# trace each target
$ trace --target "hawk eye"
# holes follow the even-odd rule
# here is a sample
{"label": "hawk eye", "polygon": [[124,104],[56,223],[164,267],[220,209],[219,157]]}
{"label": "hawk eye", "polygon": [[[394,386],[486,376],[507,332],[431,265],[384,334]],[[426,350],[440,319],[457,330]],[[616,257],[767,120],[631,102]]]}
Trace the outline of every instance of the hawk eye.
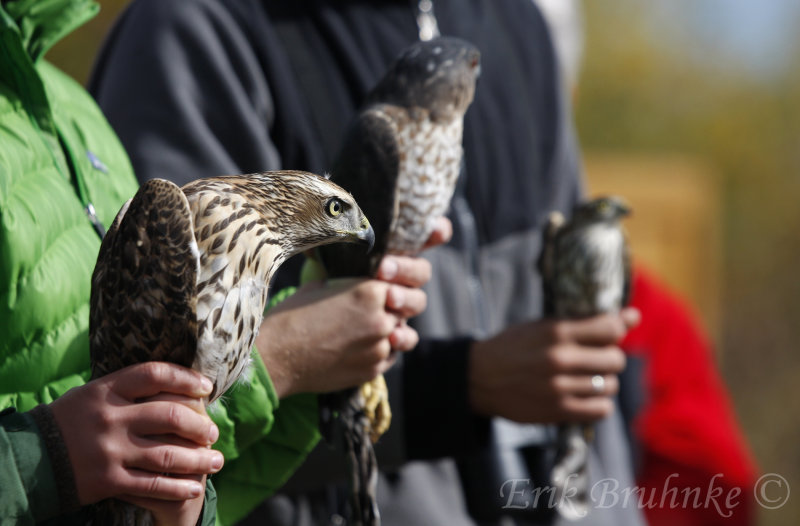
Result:
{"label": "hawk eye", "polygon": [[343,204],[339,199],[333,198],[328,202],[327,207],[327,213],[332,217],[337,217],[342,213],[343,209]]}

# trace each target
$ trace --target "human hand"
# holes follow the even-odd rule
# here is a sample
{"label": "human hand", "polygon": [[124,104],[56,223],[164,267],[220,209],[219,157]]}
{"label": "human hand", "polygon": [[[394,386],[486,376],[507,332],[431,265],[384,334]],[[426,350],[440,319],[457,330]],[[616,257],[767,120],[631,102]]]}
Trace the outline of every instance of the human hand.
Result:
{"label": "human hand", "polygon": [[[204,500],[204,493],[198,497],[184,500],[163,500],[155,498],[147,498],[128,495],[120,495],[119,499],[147,510],[151,512],[155,521],[154,526],[195,526],[202,513]],[[206,475],[186,475],[185,480],[193,480],[205,487]]]}
{"label": "human hand", "polygon": [[422,249],[425,250],[449,242],[453,234],[453,229],[451,221],[443,216],[437,219],[434,229]]}
{"label": "human hand", "polygon": [[[406,287],[415,288],[421,287],[430,280],[432,273],[432,268],[429,262],[418,257],[396,256],[385,256],[382,260],[375,278],[391,283],[402,285]],[[387,301],[387,310],[399,314],[402,318],[393,331],[389,338],[393,350],[407,351],[415,348],[420,338],[416,331],[407,325],[406,320],[420,314],[424,309],[403,318],[397,306],[403,304],[401,295],[399,302],[393,297]],[[451,238],[453,233],[452,224],[450,220],[443,216],[437,219],[435,227],[422,249],[423,251],[448,242]]]}
{"label": "human hand", "polygon": [[[544,320],[512,326],[493,338],[474,343],[470,352],[469,380],[470,400],[474,411],[485,416],[500,416],[522,423],[552,423],[570,421],[591,421],[607,417],[613,410],[612,396],[619,390],[617,374],[625,368],[625,356],[617,345],[630,328],[638,324],[640,316],[636,309],[627,308],[618,315],[602,315],[580,320]],[[601,374],[605,380],[602,392],[594,391],[591,378]]]}
{"label": "human hand", "polygon": [[[406,320],[420,314],[427,304],[427,295],[420,289],[431,277],[431,264],[424,259],[406,256],[385,256],[381,262],[375,280],[345,279],[330,280],[323,285],[324,270],[319,263],[309,260],[303,270],[305,285],[291,297],[269,311],[262,322],[256,346],[269,372],[277,393],[280,398],[299,392],[327,392],[362,384],[387,370],[395,361],[394,351],[408,351],[415,347],[419,339],[417,332],[406,324]],[[447,242],[452,235],[452,224],[442,216],[437,223],[424,248],[429,248]]]}
{"label": "human hand", "polygon": [[386,370],[395,362],[391,350],[407,351],[416,346],[418,335],[404,321],[423,312],[428,298],[419,287],[430,278],[430,263],[418,258],[388,256],[382,263],[378,274],[386,276],[387,281],[379,279],[342,279],[309,283],[267,313],[262,323],[256,343],[279,397],[301,392],[327,392],[363,384]]}
{"label": "human hand", "polygon": [[86,505],[111,497],[158,499],[178,501],[203,497],[204,489],[199,477],[219,471],[223,462],[222,454],[207,448],[217,440],[219,431],[203,410],[202,399],[210,394],[212,387],[207,379],[189,369],[173,364],[158,362],[147,362],[125,368],[73,389],[49,405],[61,431],[73,469],[80,503]]}

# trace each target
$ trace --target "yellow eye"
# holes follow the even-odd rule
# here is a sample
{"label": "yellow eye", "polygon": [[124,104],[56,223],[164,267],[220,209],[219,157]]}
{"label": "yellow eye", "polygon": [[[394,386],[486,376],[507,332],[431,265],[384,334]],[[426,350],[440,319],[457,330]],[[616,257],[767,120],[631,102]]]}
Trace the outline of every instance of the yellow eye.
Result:
{"label": "yellow eye", "polygon": [[334,198],[329,201],[327,206],[327,210],[328,214],[332,217],[336,217],[340,215],[343,210],[343,206],[340,200]]}

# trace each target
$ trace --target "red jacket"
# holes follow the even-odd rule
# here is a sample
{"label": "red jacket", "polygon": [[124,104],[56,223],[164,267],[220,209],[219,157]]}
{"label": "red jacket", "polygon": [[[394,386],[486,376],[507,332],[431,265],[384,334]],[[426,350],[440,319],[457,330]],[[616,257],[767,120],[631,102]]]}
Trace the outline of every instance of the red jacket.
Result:
{"label": "red jacket", "polygon": [[[639,449],[641,462],[636,485],[644,490],[645,513],[651,525],[753,525],[755,518],[753,491],[756,468],[734,416],[726,389],[718,373],[711,347],[685,305],[646,271],[635,269],[632,304],[642,312],[642,323],[629,333],[621,346],[630,357],[639,357],[644,361],[643,404],[633,422],[633,435]],[[726,504],[727,497],[734,506]]]}

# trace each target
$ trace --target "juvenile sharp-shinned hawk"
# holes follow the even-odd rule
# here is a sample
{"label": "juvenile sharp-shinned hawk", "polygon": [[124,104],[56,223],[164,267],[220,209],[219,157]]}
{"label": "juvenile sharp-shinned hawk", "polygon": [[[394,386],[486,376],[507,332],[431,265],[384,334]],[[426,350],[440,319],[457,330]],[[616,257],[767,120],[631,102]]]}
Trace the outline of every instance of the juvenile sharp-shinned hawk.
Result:
{"label": "juvenile sharp-shinned hawk", "polygon": [[[577,319],[605,313],[617,312],[628,303],[631,283],[629,250],[620,220],[630,212],[628,206],[618,197],[602,197],[578,206],[566,224],[560,213],[552,213],[546,227],[539,267],[543,282],[544,316],[559,319]],[[589,511],[589,477],[588,468],[589,448],[595,431],[591,424],[570,423],[560,426],[558,434],[558,450],[550,481],[555,491],[558,512],[567,519],[576,520],[585,516]]]}
{"label": "juvenile sharp-shinned hawk", "polygon": [[[375,230],[375,248],[369,255],[340,246],[323,247],[319,252],[329,277],[373,276],[384,254],[417,254],[430,236],[437,219],[447,211],[461,166],[463,118],[473,98],[480,67],[479,51],[469,43],[453,38],[441,38],[414,44],[401,53],[369,95],[346,135],[342,148],[333,165],[332,179],[351,192],[369,216]],[[391,416],[385,383],[382,376],[358,389],[321,396],[321,429],[329,442],[343,441],[349,461],[353,519],[357,525],[372,526],[380,523],[375,497],[377,468],[371,441],[375,441],[388,428]]]}
{"label": "juvenile sharp-shinned hawk", "polygon": [[[208,377],[214,385],[208,404],[223,394],[245,372],[263,315],[270,278],[279,266],[293,254],[325,244],[340,242],[373,245],[374,235],[371,226],[351,195],[329,180],[307,172],[287,171],[200,179],[181,187],[160,178],[146,182],[132,199],[123,206],[103,240],[92,279],[90,326],[90,347],[93,379],[141,361],[167,361],[193,368]],[[98,506],[95,524],[145,525],[153,519],[148,512],[118,501],[105,501]]]}

